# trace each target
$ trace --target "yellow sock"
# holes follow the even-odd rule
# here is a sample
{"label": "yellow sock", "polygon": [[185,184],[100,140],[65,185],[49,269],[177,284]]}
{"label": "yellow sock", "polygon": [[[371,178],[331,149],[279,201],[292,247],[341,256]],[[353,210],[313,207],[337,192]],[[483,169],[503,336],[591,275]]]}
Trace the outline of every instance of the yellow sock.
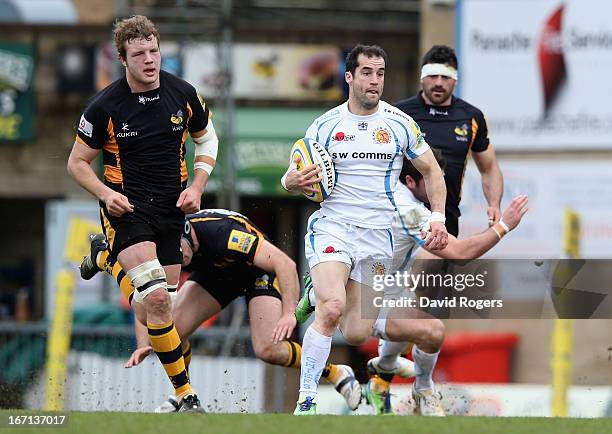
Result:
{"label": "yellow sock", "polygon": [[134,288],[133,284],[130,279],[124,271],[117,260],[112,266],[110,273],[116,280],[120,288],[121,292],[124,297],[130,304],[134,293]]}
{"label": "yellow sock", "polygon": [[293,368],[299,369],[301,366],[301,346],[299,343],[291,341],[284,341],[288,347],[289,355],[287,361],[283,366]]}
{"label": "yellow sock", "polygon": [[[287,345],[289,352],[289,356],[287,361],[284,366],[287,367],[299,369],[301,366],[301,346],[299,343],[291,341],[284,341]],[[341,369],[336,365],[328,363],[323,370],[321,376],[325,379],[332,384],[336,384],[339,380],[343,373]]]}
{"label": "yellow sock", "polygon": [[336,364],[327,363],[322,373],[322,377],[332,384],[336,384],[339,381],[343,374],[343,372]]}
{"label": "yellow sock", "polygon": [[191,361],[192,355],[191,347],[189,341],[188,342],[187,340],[186,345],[183,349],[183,357],[185,365],[185,369],[186,369],[188,373],[189,370],[189,366]]}
{"label": "yellow sock", "polygon": [[97,263],[98,267],[114,277],[120,289],[122,294],[129,304],[131,303],[134,292],[134,287],[130,279],[129,279],[117,260],[109,257],[109,251],[107,250],[102,252],[98,257],[98,261]]}
{"label": "yellow sock", "polygon": [[152,346],[161,362],[175,390],[175,395],[179,401],[185,396],[193,392],[186,369],[182,351],[180,338],[172,320],[171,322],[163,324],[155,324],[147,323],[150,341]]}
{"label": "yellow sock", "polygon": [[96,264],[98,268],[107,272],[110,274],[111,273],[112,265],[108,259],[110,254],[109,250],[105,250],[100,253],[96,259]]}
{"label": "yellow sock", "polygon": [[382,392],[388,392],[390,388],[390,382],[383,379],[379,376],[377,375],[373,375],[370,380],[372,384],[372,390],[379,393]]}

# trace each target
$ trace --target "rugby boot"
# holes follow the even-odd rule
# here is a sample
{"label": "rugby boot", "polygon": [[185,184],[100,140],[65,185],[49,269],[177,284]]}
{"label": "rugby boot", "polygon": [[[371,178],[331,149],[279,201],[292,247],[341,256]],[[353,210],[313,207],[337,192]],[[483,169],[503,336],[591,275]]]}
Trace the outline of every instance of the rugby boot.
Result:
{"label": "rugby boot", "polygon": [[108,243],[104,234],[101,233],[90,236],[90,255],[84,257],[79,267],[81,277],[85,280],[89,280],[95,276],[99,271],[103,271],[98,266],[96,262],[97,255],[101,252],[108,249]]}

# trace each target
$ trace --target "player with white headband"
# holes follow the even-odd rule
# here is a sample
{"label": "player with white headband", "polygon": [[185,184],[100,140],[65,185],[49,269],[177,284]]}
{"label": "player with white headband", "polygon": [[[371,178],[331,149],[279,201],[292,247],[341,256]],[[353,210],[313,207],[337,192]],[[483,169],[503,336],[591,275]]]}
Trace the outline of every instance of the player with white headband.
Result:
{"label": "player with white headband", "polygon": [[500,205],[503,191],[503,178],[492,146],[489,141],[487,124],[482,111],[464,100],[453,95],[458,79],[458,61],[453,49],[444,45],[435,45],[425,55],[422,62],[421,77],[422,90],[418,94],[394,104],[418,123],[430,146],[441,151],[447,164],[445,175],[447,190],[446,215],[446,226],[450,234],[457,236],[459,232],[458,220],[460,215],[459,206],[465,169],[470,152],[482,177],[483,192],[488,204],[487,214],[489,226],[493,226],[501,217]]}
{"label": "player with white headband", "polygon": [[457,69],[450,65],[438,63],[433,63],[424,65],[421,70],[421,80],[428,77],[442,76],[448,78],[450,78],[456,81],[458,80],[458,74]]}

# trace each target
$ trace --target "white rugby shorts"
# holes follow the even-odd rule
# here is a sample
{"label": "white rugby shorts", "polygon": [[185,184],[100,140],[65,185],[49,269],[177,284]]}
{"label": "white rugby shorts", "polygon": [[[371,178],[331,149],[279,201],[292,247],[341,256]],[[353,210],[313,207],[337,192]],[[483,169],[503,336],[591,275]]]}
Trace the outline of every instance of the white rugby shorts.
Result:
{"label": "white rugby shorts", "polygon": [[305,255],[311,269],[316,265],[322,262],[334,261],[346,263],[350,270],[350,279],[371,286],[372,282],[372,276],[376,274],[384,274],[390,272],[390,267],[393,255],[393,232],[389,229],[373,229],[360,227],[334,220],[328,217],[323,217],[321,212],[318,210],[310,216],[308,223],[308,230],[305,236]]}

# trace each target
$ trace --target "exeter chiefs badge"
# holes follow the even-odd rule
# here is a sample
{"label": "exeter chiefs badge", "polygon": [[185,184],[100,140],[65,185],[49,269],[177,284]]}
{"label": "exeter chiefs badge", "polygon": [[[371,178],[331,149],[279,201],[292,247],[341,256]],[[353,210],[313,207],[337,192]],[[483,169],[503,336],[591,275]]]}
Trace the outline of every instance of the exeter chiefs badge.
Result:
{"label": "exeter chiefs badge", "polygon": [[373,133],[373,137],[375,142],[379,144],[386,144],[390,142],[390,135],[386,128],[381,127],[376,129]]}
{"label": "exeter chiefs badge", "polygon": [[375,275],[384,275],[386,271],[386,269],[385,265],[381,262],[376,261],[372,266],[372,274]]}

